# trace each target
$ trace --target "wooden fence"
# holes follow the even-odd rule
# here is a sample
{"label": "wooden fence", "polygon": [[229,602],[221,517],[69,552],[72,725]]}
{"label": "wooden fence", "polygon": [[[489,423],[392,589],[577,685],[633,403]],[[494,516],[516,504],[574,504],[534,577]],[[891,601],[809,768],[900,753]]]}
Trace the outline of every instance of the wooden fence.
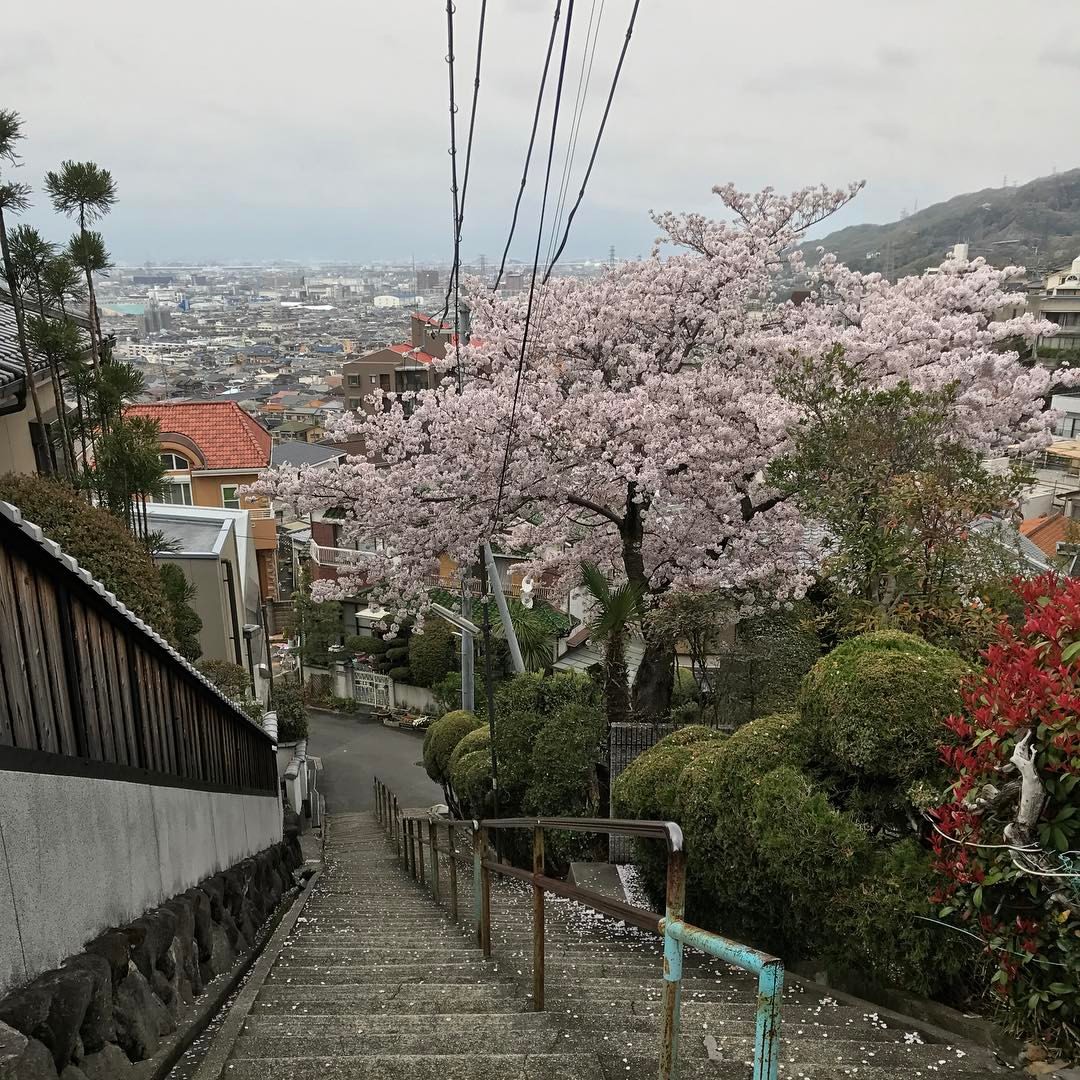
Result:
{"label": "wooden fence", "polygon": [[279,787],[272,739],[155,634],[20,519],[4,504],[0,504],[0,769],[46,772],[248,794],[275,794]]}

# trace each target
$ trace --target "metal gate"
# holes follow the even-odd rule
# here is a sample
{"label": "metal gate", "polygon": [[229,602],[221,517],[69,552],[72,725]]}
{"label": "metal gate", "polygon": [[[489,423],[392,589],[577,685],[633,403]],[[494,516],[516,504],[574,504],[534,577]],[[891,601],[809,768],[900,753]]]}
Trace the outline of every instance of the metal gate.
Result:
{"label": "metal gate", "polygon": [[369,671],[357,670],[354,674],[354,697],[357,702],[375,709],[389,709],[391,705],[391,693],[392,681],[389,676]]}

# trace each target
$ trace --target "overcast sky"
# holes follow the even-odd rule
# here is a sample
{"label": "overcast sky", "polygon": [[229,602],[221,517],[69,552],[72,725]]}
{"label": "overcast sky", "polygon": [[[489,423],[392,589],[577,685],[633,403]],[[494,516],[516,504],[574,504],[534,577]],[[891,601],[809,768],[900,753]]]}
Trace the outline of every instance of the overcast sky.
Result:
{"label": "overcast sky", "polygon": [[[115,175],[120,201],[102,228],[115,259],[132,263],[158,259],[446,260],[450,249],[450,219],[445,6],[441,0],[259,0],[189,0],[172,4],[111,0],[38,0],[6,5],[0,25],[0,106],[19,110],[25,123],[23,178],[38,191],[30,219],[60,240],[67,232],[40,192],[42,174],[65,158],[95,160]],[[605,256],[611,243],[622,257],[647,251],[654,232],[648,209],[714,210],[713,184],[731,180],[746,188],[867,179],[867,190],[836,224],[887,220],[957,193],[1080,166],[1073,114],[1080,92],[1080,3],[1025,7],[1009,0],[834,0],[826,5],[784,0],[644,0],[598,163],[567,251],[569,257]],[[500,253],[519,180],[554,0],[489,0],[479,111],[463,246],[466,259]],[[560,130],[569,134],[590,13],[603,14],[571,180],[572,195],[578,188],[633,0],[576,0]],[[459,139],[464,144],[480,0],[457,0]],[[514,255],[531,258],[539,206],[527,199]],[[529,190],[539,191],[550,113],[546,111]]]}

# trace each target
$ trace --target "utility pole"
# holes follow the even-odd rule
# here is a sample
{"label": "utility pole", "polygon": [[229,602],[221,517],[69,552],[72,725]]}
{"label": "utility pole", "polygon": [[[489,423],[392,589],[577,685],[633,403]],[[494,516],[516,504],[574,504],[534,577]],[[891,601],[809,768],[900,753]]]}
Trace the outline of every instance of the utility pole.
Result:
{"label": "utility pole", "polygon": [[[485,560],[481,559],[480,566],[481,591],[484,598],[482,627],[483,631],[485,686],[486,705],[489,729],[492,766],[493,816],[499,818],[499,794],[497,741],[496,736],[493,679],[491,657],[490,604],[487,599],[488,585],[488,577]],[[496,858],[499,850],[499,831],[495,829]]]}

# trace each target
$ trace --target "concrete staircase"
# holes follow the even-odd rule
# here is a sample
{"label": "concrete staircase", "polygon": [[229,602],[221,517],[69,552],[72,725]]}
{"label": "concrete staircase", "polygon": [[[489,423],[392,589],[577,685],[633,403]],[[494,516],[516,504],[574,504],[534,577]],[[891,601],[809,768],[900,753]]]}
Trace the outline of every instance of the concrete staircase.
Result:
{"label": "concrete staircase", "polygon": [[[468,928],[459,928],[403,871],[373,814],[351,814],[332,817],[324,873],[257,995],[221,1074],[223,1080],[309,1080],[314,1076],[358,1080],[651,1080],[658,1074],[661,955],[659,940],[556,898],[548,898],[546,1012],[531,1012],[531,894],[512,882],[496,886],[492,898],[492,960],[484,961]],[[836,1000],[815,989],[793,982],[784,993],[781,1077],[793,1080],[894,1080],[992,1077],[1001,1072],[985,1050],[935,1037],[924,1028],[897,1025],[883,1012]],[[749,976],[688,952],[684,978],[680,1077],[748,1080],[756,987]],[[458,875],[462,912],[471,912],[471,876],[463,866]]]}

